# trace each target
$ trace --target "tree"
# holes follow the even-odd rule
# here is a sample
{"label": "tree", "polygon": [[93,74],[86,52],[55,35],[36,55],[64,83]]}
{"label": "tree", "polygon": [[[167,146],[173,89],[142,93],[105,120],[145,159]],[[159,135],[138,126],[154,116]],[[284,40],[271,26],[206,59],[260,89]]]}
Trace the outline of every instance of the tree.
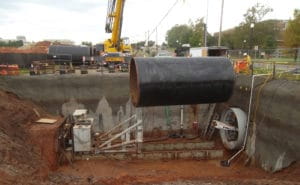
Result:
{"label": "tree", "polygon": [[90,46],[91,47],[92,46],[92,42],[84,41],[83,42],[82,40],[81,45]]}
{"label": "tree", "polygon": [[[273,49],[277,47],[277,40],[279,36],[279,29],[273,29],[278,27],[278,23],[280,23],[280,20],[272,20],[262,21],[265,15],[274,10],[267,6],[258,3],[251,7],[250,7],[244,15],[244,21],[240,23],[241,24],[233,29],[231,29],[223,32],[222,42],[224,46],[226,46],[232,49],[253,49],[252,47],[256,45],[260,48]],[[249,27],[253,22],[254,28]]]}
{"label": "tree", "polygon": [[262,21],[263,17],[269,13],[273,11],[273,9],[265,5],[263,5],[259,3],[258,3],[251,7],[250,7],[244,15],[244,19],[245,19],[243,24],[247,24],[256,23]]}
{"label": "tree", "polygon": [[284,42],[286,46],[296,48],[296,47],[300,47],[300,9],[296,9],[294,12],[294,19],[289,21],[287,27],[287,28],[284,34]]}
{"label": "tree", "polygon": [[[259,4],[261,3],[256,3],[254,6],[250,7],[244,15],[244,22],[241,23],[241,26],[245,28],[243,28],[244,34],[248,35],[248,38],[245,40],[248,40],[247,45],[249,49],[253,49],[252,47],[255,45],[261,46],[259,47],[268,46],[273,47],[276,43],[274,33],[270,33],[270,31],[274,30],[272,26],[273,26],[272,23],[267,26],[271,25],[271,29],[267,29],[265,28],[266,24],[260,29],[259,28],[260,25],[257,23],[261,22],[264,17],[269,13],[273,11],[273,9],[265,5]],[[252,23],[256,26],[253,28],[249,27]],[[269,34],[273,35],[272,36],[271,38]]]}
{"label": "tree", "polygon": [[195,20],[195,25],[192,21],[190,24],[191,30],[192,28],[192,33],[189,38],[189,43],[192,47],[196,47],[203,46],[204,44],[204,34],[205,24],[202,18]]}
{"label": "tree", "polygon": [[218,41],[219,40],[211,35],[212,34],[207,33],[207,46],[216,46]]}
{"label": "tree", "polygon": [[139,41],[141,42],[133,43],[131,45],[134,50],[138,50],[145,46],[145,41]]}
{"label": "tree", "polygon": [[[285,30],[284,37],[284,42],[287,47],[296,48],[300,47],[300,9],[295,9],[294,12],[294,18],[293,20],[289,20],[286,31]],[[298,49],[296,49],[295,52],[295,60],[297,59],[298,51]]]}
{"label": "tree", "polygon": [[13,41],[9,40],[8,42],[0,41],[0,47],[19,47],[23,46],[23,41],[21,40]]}
{"label": "tree", "polygon": [[[194,22],[190,20],[189,19],[189,24],[180,25],[176,25],[171,28],[167,33],[167,35],[166,39],[169,47],[171,47],[175,48],[181,46],[183,45],[181,44],[190,44],[191,47],[195,47],[204,46],[204,35],[205,25],[204,20],[203,18],[199,18]],[[211,35],[207,32],[207,45],[210,46],[215,45],[217,40]]]}
{"label": "tree", "polygon": [[150,47],[154,46],[155,42],[151,40],[148,41],[148,46]]}
{"label": "tree", "polygon": [[171,28],[171,29],[167,31],[167,34],[166,39],[169,46],[175,48],[183,44],[185,44],[189,43],[191,35],[192,35],[193,31],[193,30],[190,26],[186,25],[176,25]]}
{"label": "tree", "polygon": [[279,38],[281,33],[279,28],[278,25],[280,25],[281,21],[279,20],[265,20],[267,21],[263,21],[256,24],[254,28],[253,39],[253,44],[259,46],[259,48],[268,49],[275,49],[277,46],[277,40],[282,40]]}

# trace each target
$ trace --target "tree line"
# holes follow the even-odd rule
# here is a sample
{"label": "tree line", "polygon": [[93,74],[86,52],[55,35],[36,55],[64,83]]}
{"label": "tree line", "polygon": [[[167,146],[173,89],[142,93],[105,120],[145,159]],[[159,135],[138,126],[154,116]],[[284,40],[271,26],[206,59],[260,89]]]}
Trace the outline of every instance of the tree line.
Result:
{"label": "tree line", "polygon": [[[199,18],[195,22],[189,21],[189,24],[177,25],[176,25],[169,30],[167,32],[166,40],[168,44],[169,47],[175,48],[180,46],[183,44],[190,44],[191,47],[197,47],[204,46],[205,40],[205,36],[204,38],[205,33],[206,25],[203,18]],[[216,41],[216,40],[213,36],[208,33],[207,34],[207,45],[213,45]]]}
{"label": "tree line", "polygon": [[19,47],[23,46],[23,41],[21,40],[13,41],[9,40],[8,42],[2,41],[0,41],[0,47]]}
{"label": "tree line", "polygon": [[[236,27],[222,32],[222,36],[221,45],[229,48],[230,49],[252,49],[256,46],[261,49],[274,49],[278,47],[291,47],[293,48],[300,47],[300,10],[296,9],[294,13],[294,18],[287,22],[283,20],[268,20],[262,21],[263,18],[269,13],[274,10],[270,7],[258,3],[248,9],[244,15],[244,20]],[[189,24],[176,25],[166,32],[166,40],[169,47],[177,47],[183,44],[189,44],[193,47],[199,47],[204,46],[204,35],[206,27],[202,17],[194,22],[190,21]],[[217,46],[218,34],[212,35],[207,33],[207,46]]]}

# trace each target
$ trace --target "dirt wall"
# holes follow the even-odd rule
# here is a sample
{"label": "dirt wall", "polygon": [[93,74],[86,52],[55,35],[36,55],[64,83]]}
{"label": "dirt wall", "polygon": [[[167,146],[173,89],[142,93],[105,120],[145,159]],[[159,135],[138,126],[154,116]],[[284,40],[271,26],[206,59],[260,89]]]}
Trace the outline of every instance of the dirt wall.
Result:
{"label": "dirt wall", "polygon": [[0,184],[32,184],[27,182],[28,181],[43,179],[48,175],[49,169],[46,162],[44,162],[39,152],[39,147],[31,144],[31,135],[28,131],[33,124],[34,121],[38,119],[37,113],[43,116],[47,115],[42,109],[28,101],[23,100],[11,93],[0,91]]}

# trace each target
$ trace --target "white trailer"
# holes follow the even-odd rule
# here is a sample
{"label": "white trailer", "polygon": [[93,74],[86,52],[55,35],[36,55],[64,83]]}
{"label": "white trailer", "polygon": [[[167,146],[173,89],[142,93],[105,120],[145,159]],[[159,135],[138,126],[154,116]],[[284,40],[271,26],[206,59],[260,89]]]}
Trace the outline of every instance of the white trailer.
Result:
{"label": "white trailer", "polygon": [[190,56],[193,57],[206,57],[207,55],[207,47],[196,47],[194,48],[190,48]]}

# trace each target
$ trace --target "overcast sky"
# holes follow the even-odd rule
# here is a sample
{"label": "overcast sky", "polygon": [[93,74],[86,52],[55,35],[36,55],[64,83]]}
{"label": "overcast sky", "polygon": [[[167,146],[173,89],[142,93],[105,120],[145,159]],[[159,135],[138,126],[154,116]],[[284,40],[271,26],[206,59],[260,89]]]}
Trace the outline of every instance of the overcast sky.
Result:
{"label": "overcast sky", "polygon": [[[95,43],[101,42],[110,37],[110,35],[105,33],[104,29],[107,10],[107,0],[0,0],[0,37],[6,39],[12,39],[19,35],[24,35],[30,41],[37,41],[45,39],[69,39],[74,41],[78,44],[82,41],[91,41]],[[128,36],[132,42],[144,40],[148,29],[151,33],[153,29],[172,6],[176,0],[126,0],[122,36]],[[289,19],[293,17],[293,10],[300,7],[300,0],[225,0],[223,24],[223,30],[237,26],[243,19],[243,15],[247,9],[258,2],[269,6],[275,10],[263,19]],[[189,20],[195,21],[197,18],[206,17],[207,0],[177,0],[179,1],[170,13],[158,28],[158,39],[159,43],[164,42],[166,31],[176,24],[181,24],[188,23]],[[208,32],[213,33],[219,31],[221,0],[209,0],[208,7]],[[149,38],[156,41],[156,32]]]}

